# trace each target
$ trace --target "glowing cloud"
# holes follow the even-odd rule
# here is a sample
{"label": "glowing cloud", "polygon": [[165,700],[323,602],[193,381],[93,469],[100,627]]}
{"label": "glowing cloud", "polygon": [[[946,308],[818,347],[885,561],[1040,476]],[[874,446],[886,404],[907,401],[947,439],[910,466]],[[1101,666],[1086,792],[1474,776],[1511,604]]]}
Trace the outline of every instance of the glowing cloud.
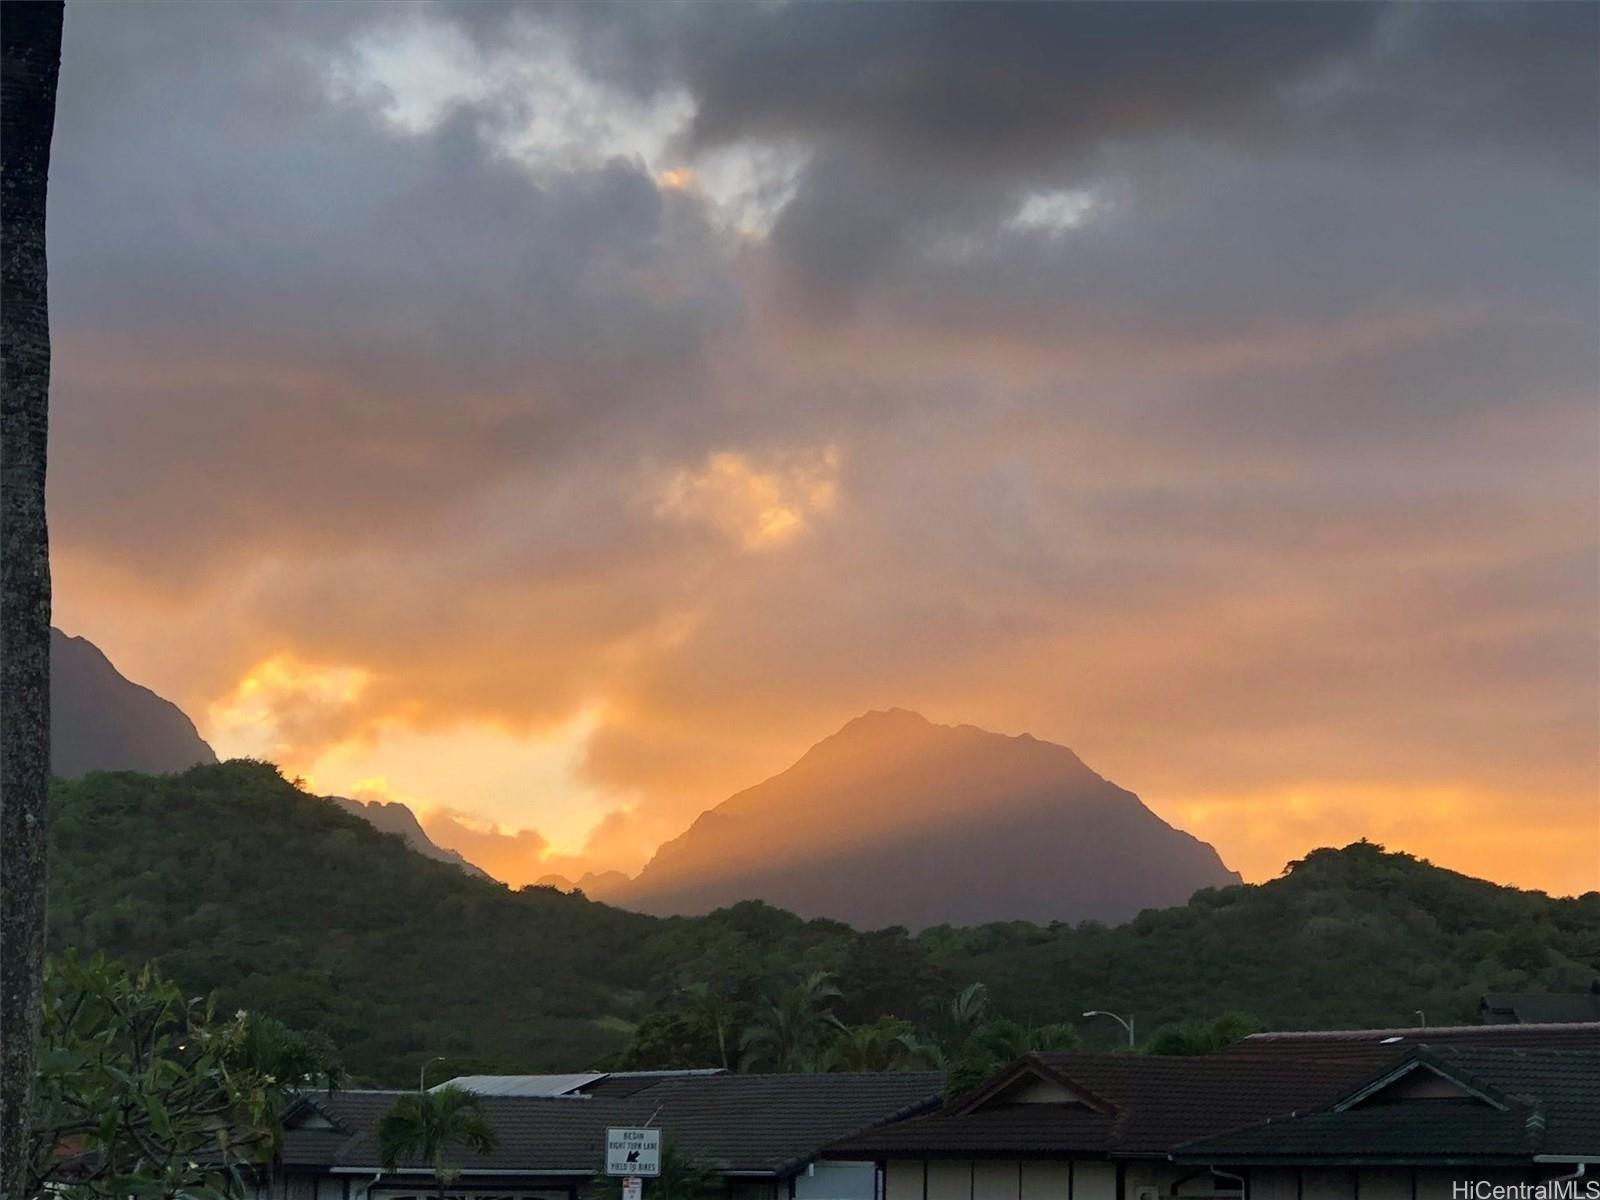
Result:
{"label": "glowing cloud", "polygon": [[347,728],[354,708],[371,681],[370,673],[358,667],[307,663],[288,653],[280,653],[254,665],[228,695],[210,707],[206,726],[209,739],[221,756],[264,755],[287,762],[305,759],[308,749],[338,741]]}
{"label": "glowing cloud", "polygon": [[837,502],[839,450],[831,445],[798,461],[789,459],[762,469],[744,455],[729,451],[713,453],[700,470],[681,470],[673,475],[661,492],[654,509],[656,516],[707,524],[748,550],[764,550],[783,544],[806,529],[814,517],[832,512]]}

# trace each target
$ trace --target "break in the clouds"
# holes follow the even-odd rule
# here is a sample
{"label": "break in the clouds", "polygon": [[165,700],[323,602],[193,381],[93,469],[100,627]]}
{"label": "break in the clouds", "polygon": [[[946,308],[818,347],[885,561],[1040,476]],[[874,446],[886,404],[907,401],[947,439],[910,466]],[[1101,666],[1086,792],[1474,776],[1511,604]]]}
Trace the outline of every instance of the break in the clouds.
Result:
{"label": "break in the clouds", "polygon": [[57,349],[51,493],[59,621],[183,704],[224,751],[273,754],[329,792],[371,784],[431,812],[429,830],[517,879],[636,864],[704,807],[771,772],[863,708],[890,705],[1062,741],[1258,878],[1315,844],[1369,836],[1495,877],[1567,892],[1600,884],[1600,705],[1597,118],[1600,11],[1594,5],[182,5],[134,3],[69,11],[51,195],[52,299]]}

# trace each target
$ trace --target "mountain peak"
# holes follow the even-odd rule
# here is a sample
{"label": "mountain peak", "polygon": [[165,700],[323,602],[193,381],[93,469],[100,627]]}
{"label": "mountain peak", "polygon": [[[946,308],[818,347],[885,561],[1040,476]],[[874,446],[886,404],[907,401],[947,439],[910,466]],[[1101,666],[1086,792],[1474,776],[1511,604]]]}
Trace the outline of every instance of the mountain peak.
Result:
{"label": "mountain peak", "polygon": [[872,730],[890,728],[923,728],[935,726],[926,717],[912,710],[897,706],[884,709],[871,709],[847,722],[834,736],[838,736],[852,730]]}
{"label": "mountain peak", "polygon": [[860,926],[966,924],[995,920],[1121,920],[1146,907],[1182,902],[1198,888],[1237,883],[1212,847],[1164,823],[1134,795],[1100,777],[1067,748],[1026,735],[1011,737],[968,725],[939,725],[906,708],[865,712],[811,748],[789,769],[703,813],[683,835],[663,845],[638,877],[607,898],[657,913],[697,913],[744,899],[762,899],[808,917],[831,917]]}
{"label": "mountain peak", "polygon": [[50,646],[51,692],[51,771],[58,776],[71,779],[93,770],[136,770],[155,773],[178,772],[198,763],[215,763],[216,757],[187,716],[171,702],[124,677],[99,647],[90,641],[52,628]]}

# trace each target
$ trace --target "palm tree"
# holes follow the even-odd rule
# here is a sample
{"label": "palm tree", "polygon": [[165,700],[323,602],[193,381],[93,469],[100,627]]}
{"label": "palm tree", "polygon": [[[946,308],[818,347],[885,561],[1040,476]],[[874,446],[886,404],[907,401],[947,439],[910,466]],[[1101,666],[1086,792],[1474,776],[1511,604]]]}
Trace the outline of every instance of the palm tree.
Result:
{"label": "palm tree", "polygon": [[969,1047],[979,1050],[993,1060],[996,1067],[1028,1053],[1043,1051],[1062,1051],[1074,1049],[1081,1043],[1077,1029],[1068,1023],[1029,1027],[1005,1018],[997,1018],[984,1023],[969,1039]]}
{"label": "palm tree", "polygon": [[498,1140],[477,1096],[449,1083],[432,1091],[402,1094],[384,1114],[378,1127],[380,1161],[385,1168],[393,1169],[403,1160],[427,1162],[434,1172],[439,1200],[444,1200],[447,1187],[461,1172],[446,1160],[449,1150],[459,1147],[481,1154],[494,1150]]}
{"label": "palm tree", "polygon": [[1248,1015],[1231,1012],[1209,1021],[1191,1019],[1164,1026],[1156,1031],[1146,1048],[1147,1053],[1161,1055],[1205,1055],[1218,1052],[1239,1039],[1260,1029],[1258,1023]]}
{"label": "palm tree", "polygon": [[50,584],[45,489],[50,353],[47,295],[46,203],[64,8],[55,2],[7,5],[0,31],[0,313],[0,732],[0,970],[0,1165],[0,1194],[23,1196],[41,1009],[46,907],[46,839],[49,774],[49,660]]}
{"label": "palm tree", "polygon": [[830,1003],[842,996],[827,972],[815,971],[764,1004],[741,1038],[742,1066],[744,1070],[765,1069],[777,1072],[816,1072],[823,1066],[823,1049],[826,1039],[843,1025],[827,1010]]}
{"label": "palm tree", "polygon": [[690,1001],[693,1007],[714,1030],[719,1052],[720,1065],[726,1070],[731,1068],[728,1050],[727,1037],[732,1017],[730,1005],[725,997],[713,991],[710,984],[704,981],[698,981],[682,987],[682,992]]}
{"label": "palm tree", "polygon": [[923,1003],[934,1015],[933,1039],[937,1046],[941,1063],[959,1057],[967,1043],[988,1021],[990,1014],[988,994],[984,983],[974,982],[948,1001],[930,998]]}
{"label": "palm tree", "polygon": [[884,1016],[873,1024],[841,1028],[827,1053],[826,1064],[829,1071],[884,1072],[912,1069],[920,1064],[922,1056],[910,1022]]}

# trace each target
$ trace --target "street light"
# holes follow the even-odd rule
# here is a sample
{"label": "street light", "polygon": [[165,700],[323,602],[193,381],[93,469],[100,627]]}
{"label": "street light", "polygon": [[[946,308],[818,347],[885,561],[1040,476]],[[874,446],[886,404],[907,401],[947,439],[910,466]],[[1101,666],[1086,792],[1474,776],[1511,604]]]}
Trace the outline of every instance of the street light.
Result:
{"label": "street light", "polygon": [[1414,1010],[1414,1014],[1418,1019],[1419,1027],[1426,1028],[1426,1016],[1424,1010],[1418,1009],[1420,1010]]}
{"label": "street light", "polygon": [[419,1094],[423,1094],[425,1091],[424,1081],[426,1070],[434,1063],[446,1060],[445,1056],[434,1056],[423,1064],[419,1070]]}
{"label": "street light", "polygon": [[1092,1010],[1082,1013],[1083,1017],[1090,1017],[1103,1016],[1112,1018],[1122,1025],[1127,1034],[1129,1049],[1134,1048],[1135,1043],[1134,1022],[1131,1016],[1126,1019],[1112,1012],[1101,1010]]}

